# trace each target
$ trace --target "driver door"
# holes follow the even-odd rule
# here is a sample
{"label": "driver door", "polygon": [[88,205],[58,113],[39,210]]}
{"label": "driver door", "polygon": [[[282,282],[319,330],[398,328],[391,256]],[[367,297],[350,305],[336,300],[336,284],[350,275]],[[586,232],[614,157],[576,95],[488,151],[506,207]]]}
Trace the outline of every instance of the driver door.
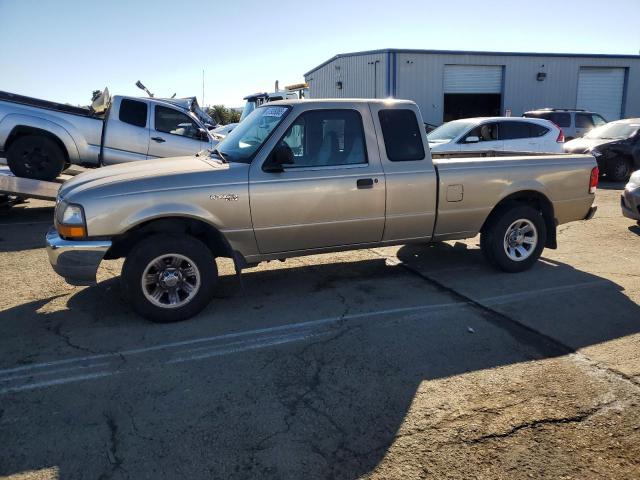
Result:
{"label": "driver door", "polygon": [[199,124],[189,116],[175,109],[160,105],[154,105],[148,154],[149,158],[160,157],[171,157],[195,154],[209,146],[209,138],[201,132]]}
{"label": "driver door", "polygon": [[[497,122],[490,122],[488,123],[484,123],[472,129],[459,141],[462,151],[478,151],[503,150],[504,146],[504,142],[499,140],[498,131],[498,126]],[[478,140],[476,142],[474,137]]]}
{"label": "driver door", "polygon": [[[383,234],[385,215],[385,182],[374,134],[366,136],[365,131],[374,132],[369,111],[343,108],[302,111],[275,145],[290,149],[294,160],[280,172],[265,171],[265,167],[273,152],[268,153],[265,158],[252,164],[249,183],[252,221],[259,251],[263,254],[318,249],[337,246],[362,244],[380,241]],[[369,125],[363,125],[363,118]]]}

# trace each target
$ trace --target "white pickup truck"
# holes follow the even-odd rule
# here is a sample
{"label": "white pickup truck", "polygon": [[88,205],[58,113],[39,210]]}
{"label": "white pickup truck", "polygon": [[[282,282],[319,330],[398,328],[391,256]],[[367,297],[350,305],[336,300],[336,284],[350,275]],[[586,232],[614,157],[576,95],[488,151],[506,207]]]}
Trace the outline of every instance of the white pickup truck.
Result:
{"label": "white pickup truck", "polygon": [[106,89],[90,108],[76,107],[0,91],[0,156],[5,156],[13,175],[41,180],[53,180],[67,167],[72,164],[95,167],[133,161],[193,154],[217,143],[209,132],[205,115],[192,98],[183,100],[116,96],[111,98]]}

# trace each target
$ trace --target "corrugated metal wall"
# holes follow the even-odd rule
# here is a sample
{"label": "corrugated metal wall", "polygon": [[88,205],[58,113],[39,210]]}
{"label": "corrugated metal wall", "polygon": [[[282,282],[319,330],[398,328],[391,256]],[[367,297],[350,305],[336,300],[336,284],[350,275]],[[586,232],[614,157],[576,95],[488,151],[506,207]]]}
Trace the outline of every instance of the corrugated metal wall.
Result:
{"label": "corrugated metal wall", "polygon": [[[339,58],[327,64],[304,78],[309,85],[309,98],[383,98],[387,96],[386,88],[387,74],[387,53],[347,56]],[[342,82],[342,89],[338,89],[336,85],[338,81]]]}
{"label": "corrugated metal wall", "polygon": [[[628,72],[623,113],[624,117],[640,117],[640,59],[593,57],[513,56],[509,55],[432,53],[391,51],[373,54],[339,57],[305,77],[310,84],[311,98],[351,97],[358,98],[370,98],[373,91],[373,80],[372,66],[367,64],[375,58],[380,60],[378,75],[378,97],[387,97],[385,86],[387,82],[394,97],[414,100],[419,105],[426,123],[441,124],[443,117],[443,78],[445,65],[491,65],[504,66],[503,110],[510,109],[515,117],[530,109],[546,107],[576,108],[578,76],[580,67],[626,67]],[[536,80],[538,72],[546,72],[546,79],[540,82]],[[386,78],[387,55],[391,69],[389,82]],[[341,78],[343,82],[343,91],[336,90],[335,84]],[[394,64],[396,69],[396,80],[394,86],[393,71]]]}

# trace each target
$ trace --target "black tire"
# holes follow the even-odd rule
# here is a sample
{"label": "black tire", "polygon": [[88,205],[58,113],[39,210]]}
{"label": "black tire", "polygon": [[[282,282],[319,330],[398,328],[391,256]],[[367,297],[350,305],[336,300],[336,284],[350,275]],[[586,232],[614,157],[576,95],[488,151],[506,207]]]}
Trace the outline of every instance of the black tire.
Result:
{"label": "black tire", "polygon": [[[546,225],[541,212],[534,208],[526,205],[510,205],[501,208],[492,214],[481,235],[480,243],[482,251],[488,262],[498,269],[511,273],[520,272],[531,268],[541,255],[546,241]],[[518,220],[525,220],[531,223],[535,228],[536,239],[535,244],[531,244],[529,252],[526,245],[520,244],[527,252],[527,256],[521,260],[514,260],[509,255],[505,243],[508,229]],[[528,233],[522,236],[531,239],[533,234]],[[523,221],[522,225],[527,224]]]}
{"label": "black tire", "polygon": [[7,163],[14,176],[51,181],[58,177],[62,171],[66,162],[66,158],[65,154],[59,145],[52,139],[43,135],[26,135],[15,140],[10,146],[7,152]]}
{"label": "black tire", "polygon": [[[209,304],[213,295],[218,276],[215,258],[209,248],[201,241],[188,235],[158,234],[142,239],[129,253],[123,266],[121,277],[124,294],[135,312],[154,322],[161,323],[175,322],[185,320],[197,314]],[[170,289],[182,303],[187,297],[182,300],[179,290],[168,288],[157,301],[168,305],[162,306],[154,304],[143,291],[144,287],[150,295],[167,287],[160,282],[147,284],[143,287],[143,278],[145,274],[161,276],[165,272],[171,269],[185,271],[194,265],[199,278],[199,286],[191,299],[181,306],[168,306]],[[179,267],[174,268],[167,263],[171,254],[187,258]],[[166,270],[162,271],[150,265],[153,260],[165,256],[160,262],[165,264]],[[195,284],[195,276],[191,276],[191,285]],[[181,277],[184,281],[178,284],[183,286],[187,279]]]}
{"label": "black tire", "polygon": [[607,161],[606,170],[607,176],[610,181],[619,182],[627,181],[629,178],[633,170],[631,163],[627,158],[618,156],[613,158],[612,158]]}

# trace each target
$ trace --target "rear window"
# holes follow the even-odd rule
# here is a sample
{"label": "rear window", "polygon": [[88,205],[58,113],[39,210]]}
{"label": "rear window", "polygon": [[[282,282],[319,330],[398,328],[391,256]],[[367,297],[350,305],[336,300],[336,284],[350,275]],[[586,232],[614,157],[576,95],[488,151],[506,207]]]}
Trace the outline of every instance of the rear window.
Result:
{"label": "rear window", "polygon": [[120,121],[139,127],[145,127],[147,118],[147,104],[143,102],[132,100],[123,99],[120,104],[119,117]]}
{"label": "rear window", "polygon": [[564,112],[529,112],[524,115],[525,117],[532,118],[538,118],[545,119],[551,121],[560,127],[567,128],[571,126],[571,117],[570,113]]}
{"label": "rear window", "polygon": [[425,158],[425,153],[422,138],[422,133],[415,114],[412,110],[406,109],[388,109],[379,111],[379,120],[381,125],[387,156],[390,161],[410,161],[421,160]]}

